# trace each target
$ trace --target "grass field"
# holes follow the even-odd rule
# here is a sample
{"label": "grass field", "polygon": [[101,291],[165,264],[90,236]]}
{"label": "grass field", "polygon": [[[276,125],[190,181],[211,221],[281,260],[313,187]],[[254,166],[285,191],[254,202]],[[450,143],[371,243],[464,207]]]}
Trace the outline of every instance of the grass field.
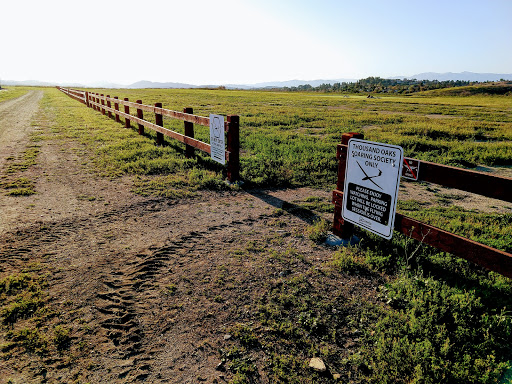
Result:
{"label": "grass field", "polygon": [[0,91],[0,102],[19,97],[28,92],[29,88],[23,87],[5,87],[4,85]]}
{"label": "grass field", "polygon": [[[332,95],[213,90],[96,90],[101,93],[117,95],[121,98],[140,99],[146,104],[163,103],[164,108],[181,111],[185,107],[193,107],[195,114],[206,116],[211,113],[224,114],[239,114],[241,123],[242,177],[248,182],[258,184],[296,186],[325,186],[334,184],[336,165],[333,154],[343,132],[362,132],[368,140],[390,143],[403,146],[406,156],[457,166],[473,167],[477,165],[498,166],[512,166],[512,110],[509,96],[435,97],[422,96],[369,98],[362,96]],[[179,131],[183,129],[181,122],[166,122],[167,126]],[[208,130],[204,129],[197,135],[203,139],[207,139]]]}
{"label": "grass field", "polygon": [[[300,357],[307,351],[328,361],[331,370],[345,373],[339,383],[512,383],[502,375],[512,364],[512,281],[496,273],[485,271],[463,260],[415,242],[403,235],[396,234],[390,242],[361,232],[362,242],[356,246],[337,250],[321,269],[297,274],[282,284],[269,284],[247,321],[228,330],[239,342],[230,349],[222,352],[223,361],[234,376],[232,383],[256,382],[256,365],[265,365],[273,382],[306,383],[329,383],[336,379],[309,371]],[[402,145],[407,156],[458,166],[484,165],[509,169],[512,164],[512,105],[510,96],[476,96],[464,97],[429,95],[369,98],[358,96],[214,90],[97,90],[97,92],[150,104],[162,102],[164,108],[181,111],[191,106],[196,114],[239,114],[241,124],[241,174],[246,187],[312,187],[332,190],[336,176],[335,147],[344,132],[363,132],[366,139]],[[134,175],[134,193],[180,198],[199,194],[201,190],[225,189],[223,168],[201,155],[194,159],[185,159],[183,145],[171,142],[165,147],[155,147],[153,133],[140,136],[53,89],[47,89],[42,102],[43,111],[53,120],[52,129],[66,140],[75,140],[86,145],[87,166],[94,172],[107,177]],[[406,214],[512,253],[512,212],[502,215],[465,210],[444,204],[429,208],[413,201],[401,201],[398,208]],[[371,302],[342,302],[337,280],[340,275],[379,279],[378,305]],[[247,244],[240,252],[240,257],[262,255],[277,260],[308,260],[294,252],[266,255],[265,244]],[[14,284],[4,279],[0,281],[0,293],[4,299],[2,315],[6,320],[14,301],[6,287]],[[318,223],[310,227],[309,238],[320,241],[328,225]],[[327,212],[325,204],[313,198],[304,208],[320,214]],[[33,276],[24,275],[22,287],[37,286],[37,294],[43,285]],[[196,137],[208,142],[208,128],[196,127]],[[164,120],[164,126],[183,132],[182,123]],[[287,212],[274,211],[276,221]],[[347,347],[347,334],[353,342]],[[341,357],[341,350],[350,353]]]}

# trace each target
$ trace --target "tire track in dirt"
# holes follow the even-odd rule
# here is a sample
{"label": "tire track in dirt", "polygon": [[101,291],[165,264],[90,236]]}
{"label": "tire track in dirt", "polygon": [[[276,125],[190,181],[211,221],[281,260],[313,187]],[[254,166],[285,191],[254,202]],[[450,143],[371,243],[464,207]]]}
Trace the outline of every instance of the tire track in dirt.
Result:
{"label": "tire track in dirt", "polygon": [[[154,285],[162,276],[179,264],[183,265],[183,254],[189,252],[209,254],[211,249],[220,245],[215,239],[222,232],[236,231],[243,222],[252,226],[253,220],[249,212],[243,208],[235,218],[221,210],[211,213],[213,202],[233,201],[233,196],[220,194],[196,201],[185,200],[179,204],[163,199],[147,199],[113,207],[106,211],[59,220],[36,222],[27,227],[5,234],[0,239],[0,272],[19,269],[28,262],[42,262],[52,272],[50,296],[75,303],[78,309],[90,308],[93,318],[91,325],[95,341],[95,349],[101,352],[95,357],[99,366],[108,369],[108,382],[138,382],[151,376],[158,383],[157,374],[152,369],[165,351],[166,345],[155,346],[152,339],[171,326],[164,321],[160,326],[156,320],[162,321],[161,317],[147,316],[161,305],[162,297]],[[175,350],[188,354],[189,343]],[[101,382],[106,378],[104,369],[101,376],[92,382]],[[104,237],[109,231],[115,234],[110,239]],[[199,216],[199,221],[189,222],[190,218]],[[208,205],[210,212],[199,213]],[[144,233],[140,228],[151,228],[150,232]],[[174,359],[178,360],[184,355],[177,355]],[[241,200],[241,196],[235,196],[235,200]],[[128,244],[134,249],[126,249]]]}
{"label": "tire track in dirt", "polygon": [[[118,360],[118,366],[123,368],[117,375],[117,379],[123,379],[129,382],[137,382],[146,379],[151,376],[157,377],[159,372],[153,372],[152,367],[157,366],[156,359],[165,352],[165,345],[151,347],[151,354],[147,353],[147,342],[154,339],[166,329],[170,328],[169,324],[147,320],[146,314],[151,312],[155,302],[161,301],[160,295],[155,286],[155,282],[160,275],[174,269],[177,263],[184,264],[180,258],[186,250],[192,250],[196,253],[206,252],[218,246],[212,239],[218,238],[219,233],[239,228],[241,221],[234,221],[228,224],[222,224],[208,227],[206,232],[191,231],[171,240],[161,247],[153,248],[146,253],[140,253],[118,260],[120,265],[125,265],[117,271],[114,276],[101,276],[99,280],[103,280],[103,290],[96,295],[97,309],[102,332],[111,343],[111,356],[115,356]],[[244,224],[252,223],[254,219],[247,219]],[[179,353],[177,358],[182,357]]]}

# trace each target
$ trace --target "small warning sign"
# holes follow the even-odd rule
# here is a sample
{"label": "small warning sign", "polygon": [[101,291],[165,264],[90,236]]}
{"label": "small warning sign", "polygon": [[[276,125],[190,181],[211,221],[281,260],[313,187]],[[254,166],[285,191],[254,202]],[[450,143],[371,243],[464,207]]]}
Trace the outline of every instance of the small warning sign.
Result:
{"label": "small warning sign", "polygon": [[348,145],[343,201],[342,217],[349,222],[364,228],[387,239],[391,239],[393,231],[399,183],[402,170],[403,156],[402,147],[380,143],[376,143],[357,139],[350,139]]}
{"label": "small warning sign", "polygon": [[416,159],[408,158],[404,157],[403,161],[402,172],[402,177],[408,179],[416,181],[420,178],[419,177],[420,161]]}

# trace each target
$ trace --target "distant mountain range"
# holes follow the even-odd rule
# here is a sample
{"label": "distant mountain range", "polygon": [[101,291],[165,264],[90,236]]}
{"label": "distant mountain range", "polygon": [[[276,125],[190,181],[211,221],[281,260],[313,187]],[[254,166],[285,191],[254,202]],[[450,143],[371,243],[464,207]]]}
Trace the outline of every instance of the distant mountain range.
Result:
{"label": "distant mountain range", "polygon": [[[107,82],[98,82],[86,84],[72,83],[60,83],[60,84],[44,82],[34,80],[22,81],[17,81],[3,80],[0,85],[40,86],[53,86],[57,85],[69,87],[82,88],[126,88],[131,89],[154,88],[215,88],[220,85],[196,85],[172,82],[155,82],[143,80],[129,85],[124,85]],[[410,79],[425,80],[454,81],[458,80],[475,82],[498,81],[502,79],[508,80],[512,80],[512,74],[476,73],[471,72],[451,73],[453,72],[443,73],[427,72],[409,76],[395,76],[390,78],[395,79]],[[322,84],[346,83],[355,82],[359,79],[332,79],[328,80],[293,80],[285,81],[265,82],[253,84],[221,84],[228,89],[257,89],[274,88],[295,87],[308,84],[315,88]]]}

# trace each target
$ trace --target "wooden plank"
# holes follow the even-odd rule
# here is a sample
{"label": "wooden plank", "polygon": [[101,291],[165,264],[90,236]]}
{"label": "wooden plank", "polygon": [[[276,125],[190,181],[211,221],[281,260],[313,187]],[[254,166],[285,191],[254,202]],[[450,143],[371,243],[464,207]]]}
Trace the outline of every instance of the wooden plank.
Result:
{"label": "wooden plank", "polygon": [[115,121],[119,123],[120,121],[119,114],[116,112],[119,111],[119,100],[117,96],[114,98]]}
{"label": "wooden plank", "polygon": [[512,278],[512,254],[507,253],[463,237],[454,234],[416,220],[396,212],[395,219],[395,230],[401,232],[410,237],[433,246],[438,249],[466,259],[508,277]]}
{"label": "wooden plank", "polygon": [[239,160],[240,145],[239,134],[239,115],[228,115],[227,119],[229,123],[229,128],[227,132],[227,150],[231,155],[228,164],[227,175],[229,182],[233,183],[239,179],[240,175]]}
{"label": "wooden plank", "polygon": [[[155,122],[157,126],[163,127],[163,116],[159,113],[155,112]],[[157,145],[164,145],[164,137],[162,132],[157,131],[156,139]],[[155,103],[155,110],[160,109],[161,109],[162,105],[162,103],[158,102],[159,103]]]}
{"label": "wooden plank", "polygon": [[169,117],[191,123],[209,127],[209,118],[185,113],[181,112],[164,109],[161,108],[158,112],[164,116]]}
{"label": "wooden plank", "polygon": [[512,178],[500,177],[491,174],[453,167],[425,161],[420,161],[419,181],[425,181],[435,183],[447,187],[454,188],[496,199],[512,202]]}
{"label": "wooden plank", "polygon": [[[194,138],[194,124],[186,121],[184,123],[184,133],[186,137]],[[192,158],[194,155],[194,147],[187,145],[186,147],[185,154],[186,158]],[[189,107],[185,108],[184,107],[183,113],[188,114],[193,114],[193,108]]]}
{"label": "wooden plank", "polygon": [[85,92],[68,89],[59,87],[56,88],[70,97],[74,99],[83,103],[86,103],[85,94]]}
{"label": "wooden plank", "polygon": [[[406,216],[397,212],[395,218],[394,229],[410,237],[432,246],[436,248],[480,265],[488,269],[499,273],[505,276],[512,278],[512,254],[499,250],[458,235],[449,232]],[[336,189],[333,193],[333,201],[334,205],[342,208],[343,192]]]}
{"label": "wooden plank", "polygon": [[[143,111],[141,108],[137,108],[137,117],[142,120],[143,120]],[[144,125],[140,124],[138,124],[138,131],[139,135],[143,135],[144,133]],[[136,103],[138,104],[142,104],[142,102],[141,100],[137,100]]]}
{"label": "wooden plank", "polygon": [[106,102],[108,109],[107,107],[108,111],[108,117],[110,118],[112,117],[111,106],[110,95],[107,95],[106,98],[107,98],[107,102]]}
{"label": "wooden plank", "polygon": [[[130,116],[130,112],[129,108],[125,103],[124,107],[124,111],[125,115]],[[125,128],[130,128],[130,120],[127,116],[125,119]],[[124,100],[125,102],[128,101],[128,98],[125,98]]]}

